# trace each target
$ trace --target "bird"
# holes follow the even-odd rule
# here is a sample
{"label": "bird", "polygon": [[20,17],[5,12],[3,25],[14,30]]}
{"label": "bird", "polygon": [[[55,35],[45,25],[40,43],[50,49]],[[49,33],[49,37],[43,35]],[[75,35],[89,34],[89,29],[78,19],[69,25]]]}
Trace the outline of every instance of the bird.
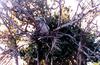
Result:
{"label": "bird", "polygon": [[36,28],[38,32],[38,33],[43,34],[48,34],[50,29],[48,25],[47,26],[45,18],[41,17],[37,17],[35,18],[36,22],[36,27],[38,28]]}

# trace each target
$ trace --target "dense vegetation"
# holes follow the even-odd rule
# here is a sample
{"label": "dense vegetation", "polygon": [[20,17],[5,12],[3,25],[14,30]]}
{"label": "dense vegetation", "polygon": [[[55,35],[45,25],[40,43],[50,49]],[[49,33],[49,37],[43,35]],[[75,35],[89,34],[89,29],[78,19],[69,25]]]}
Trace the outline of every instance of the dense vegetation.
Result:
{"label": "dense vegetation", "polygon": [[[77,13],[72,17],[74,18],[70,18],[70,13],[69,15],[70,8],[66,7],[62,3],[63,0],[55,1],[54,2],[54,3],[58,3],[59,7],[58,5],[59,12],[57,13],[52,14],[51,9],[55,9],[53,7],[50,9],[47,3],[47,0],[19,0],[21,1],[14,0],[16,1],[12,1],[12,3],[13,7],[11,8],[7,7],[5,3],[3,3],[4,7],[4,10],[8,13],[1,13],[1,15],[0,16],[3,22],[3,25],[5,25],[7,29],[6,31],[2,32],[1,37],[4,43],[5,42],[7,45],[7,51],[5,51],[1,54],[8,54],[12,57],[12,55],[14,56],[16,63],[16,65],[18,65],[18,56],[19,56],[28,63],[26,64],[29,65],[86,65],[86,62],[90,61],[94,61],[96,62],[100,60],[99,55],[100,57],[99,50],[99,42],[95,43],[95,39],[97,36],[94,32],[92,35],[90,31],[87,30],[90,28],[84,28],[88,31],[86,31],[82,28],[81,27],[81,22],[86,19],[87,21],[89,20],[85,18],[91,13],[93,13],[97,11],[93,9],[86,12],[87,13],[82,12],[78,14]],[[29,38],[28,39],[23,41],[30,41],[26,44],[27,46],[28,47],[24,47],[25,45],[20,46],[17,42],[22,41],[23,37]],[[92,19],[89,22],[90,24]],[[95,14],[92,15],[95,16]],[[92,16],[90,17],[92,18]],[[22,42],[21,44],[23,44]],[[8,50],[8,53],[7,52]]]}

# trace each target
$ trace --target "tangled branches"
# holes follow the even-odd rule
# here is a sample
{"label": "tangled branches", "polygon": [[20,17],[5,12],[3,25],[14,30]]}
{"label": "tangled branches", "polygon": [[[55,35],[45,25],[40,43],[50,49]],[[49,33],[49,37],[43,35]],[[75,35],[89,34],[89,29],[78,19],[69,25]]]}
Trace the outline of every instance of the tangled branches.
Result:
{"label": "tangled branches", "polygon": [[[93,60],[94,61],[99,60],[99,58],[100,54],[98,53],[99,43],[94,43],[95,37],[98,36],[99,36],[99,32],[96,29],[96,32],[92,34],[91,33],[92,31],[91,24],[93,24],[97,27],[98,27],[96,23],[95,25],[93,22],[96,16],[98,16],[99,8],[99,4],[93,3],[93,0],[85,2],[84,1],[84,0],[79,1],[77,5],[77,10],[76,10],[74,15],[72,16],[70,16],[70,8],[66,7],[65,6],[61,0],[56,0],[53,2],[58,4],[59,5],[55,8],[53,8],[53,4],[51,8],[50,8],[47,3],[47,0],[12,0],[11,3],[12,7],[7,6],[7,4],[2,1],[3,8],[1,12],[0,13],[1,14],[0,17],[2,19],[2,23],[6,28],[6,30],[0,32],[0,39],[5,41],[5,42],[7,45],[7,51],[4,51],[4,55],[8,51],[10,56],[12,57],[12,55],[15,57],[16,65],[18,65],[18,56],[22,57],[27,63],[29,65],[66,65],[64,64],[71,65],[69,64],[76,65],[86,65],[86,62],[89,61]],[[19,42],[22,41],[23,41],[23,39],[28,42],[27,44],[20,46]],[[59,13],[57,14],[52,15],[52,12],[50,12],[54,9],[55,11],[58,7],[59,11],[55,13]],[[87,26],[83,28],[82,24],[87,22]],[[23,47],[26,45],[27,45],[25,48]],[[89,4],[86,3],[91,3],[91,5]],[[98,33],[98,35],[95,34]]]}

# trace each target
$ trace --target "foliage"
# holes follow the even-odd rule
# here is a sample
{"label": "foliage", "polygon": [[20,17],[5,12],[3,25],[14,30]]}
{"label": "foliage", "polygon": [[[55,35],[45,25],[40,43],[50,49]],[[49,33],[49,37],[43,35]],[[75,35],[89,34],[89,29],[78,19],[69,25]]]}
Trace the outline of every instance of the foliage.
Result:
{"label": "foliage", "polygon": [[[51,9],[56,9],[54,8],[49,8],[48,3],[47,5],[47,0],[14,0],[16,1],[12,1],[12,8],[8,7],[3,1],[2,3],[4,7],[4,9],[2,9],[6,12],[0,12],[1,13],[0,18],[2,19],[2,23],[7,29],[7,30],[2,32],[2,34],[0,34],[0,39],[4,41],[2,42],[6,42],[8,49],[1,54],[3,55],[7,55],[8,53],[11,58],[14,57],[16,62],[16,65],[18,65],[18,56],[20,55],[21,58],[27,62],[27,65],[71,65],[69,64],[76,65],[86,65],[86,62],[89,61],[95,61],[99,60],[99,56],[100,56],[97,52],[99,52],[98,49],[99,43],[94,43],[96,35],[97,34],[91,34],[90,30],[92,29],[89,27],[91,22],[93,22],[93,20],[96,16],[97,14],[97,10],[96,8],[97,6],[91,8],[87,10],[87,9],[89,5],[85,8],[85,5],[83,8],[83,1],[79,2],[77,9],[74,16],[71,19],[70,16],[70,8],[64,6],[64,5],[61,0],[55,0],[54,3],[58,3],[58,5],[57,7],[59,10],[58,14],[54,13],[56,14],[52,15]],[[81,23],[85,21],[86,20],[88,24],[84,31],[81,27]],[[26,42],[20,43],[24,45],[20,46],[19,42],[23,42],[21,41],[25,41]],[[78,12],[79,9],[82,9],[82,13]],[[23,43],[27,42],[29,43],[25,44]],[[27,45],[27,47],[25,47],[23,46]],[[89,1],[92,2],[92,1],[93,0]],[[2,62],[1,60],[0,62]],[[79,7],[81,8],[78,8]],[[88,17],[89,16],[91,17]]]}

